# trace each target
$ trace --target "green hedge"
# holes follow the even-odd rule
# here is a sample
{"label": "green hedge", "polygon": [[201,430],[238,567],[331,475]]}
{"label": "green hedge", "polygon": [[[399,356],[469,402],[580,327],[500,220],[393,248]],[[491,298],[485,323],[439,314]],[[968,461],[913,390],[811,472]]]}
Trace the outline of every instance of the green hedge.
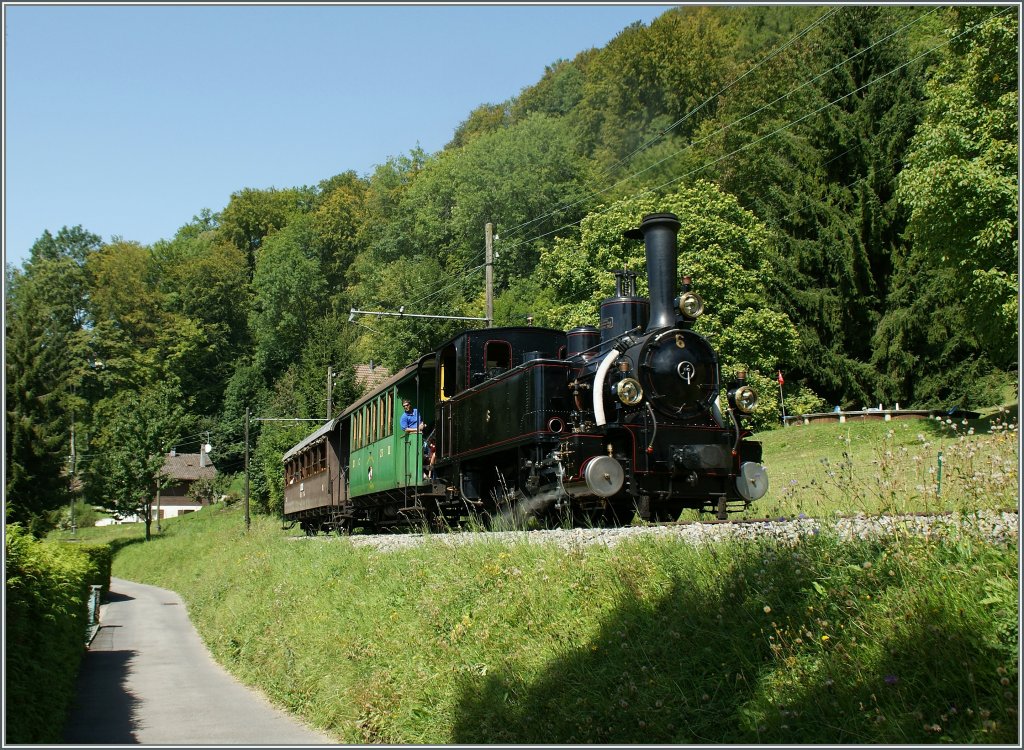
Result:
{"label": "green hedge", "polygon": [[75,685],[82,656],[87,623],[87,601],[90,583],[99,583],[109,590],[111,551],[106,545],[74,545],[39,542],[18,524],[6,526],[5,548],[6,606],[6,743],[60,743],[68,711],[74,696]]}

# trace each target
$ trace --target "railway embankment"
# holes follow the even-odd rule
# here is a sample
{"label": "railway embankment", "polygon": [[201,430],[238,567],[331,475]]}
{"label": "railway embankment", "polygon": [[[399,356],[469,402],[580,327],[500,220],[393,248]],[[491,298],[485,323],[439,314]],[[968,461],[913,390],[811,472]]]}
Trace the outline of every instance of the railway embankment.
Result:
{"label": "railway embankment", "polygon": [[[838,519],[815,529],[809,519],[767,524],[689,524],[631,529],[457,535],[461,543],[393,534],[386,552],[372,537],[296,539],[272,519],[256,518],[246,534],[239,511],[214,509],[180,520],[155,542],[125,546],[115,562],[115,574],[178,591],[212,655],[232,673],[340,742],[413,744],[562,743],[1015,743],[1018,738],[1018,547],[1015,515],[984,512],[974,516]],[[685,543],[687,534],[700,534],[704,543]]]}

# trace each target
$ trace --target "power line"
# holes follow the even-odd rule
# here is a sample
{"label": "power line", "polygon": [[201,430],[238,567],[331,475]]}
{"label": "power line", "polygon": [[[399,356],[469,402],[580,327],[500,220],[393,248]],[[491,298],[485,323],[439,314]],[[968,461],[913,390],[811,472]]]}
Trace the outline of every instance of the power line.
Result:
{"label": "power line", "polygon": [[[827,11],[783,44],[757,62],[742,74],[664,130],[657,136],[639,147],[602,172],[601,176],[607,174],[639,153],[660,140],[685,121],[772,59],[784,51],[840,10],[840,8]],[[525,227],[541,221],[567,209],[577,206],[595,195],[605,192],[627,180],[638,176],[652,167],[648,167],[602,190],[592,192],[579,201],[559,207],[540,216],[522,223],[502,232],[507,237]],[[412,306],[430,299],[466,281],[466,276],[486,267],[486,262],[464,271],[464,276],[458,280],[424,296],[411,301],[408,305]],[[510,251],[533,240],[528,239],[511,246]]]}
{"label": "power line", "polygon": [[[677,127],[773,58],[780,54],[813,29],[838,12],[841,8],[836,8],[825,13],[785,43],[760,60],[738,77],[695,107],[682,117],[664,129],[656,136],[635,149],[609,167],[605,168],[598,177],[603,177],[630,160],[634,156],[661,140]],[[564,205],[546,214],[513,227],[505,231],[506,235],[513,234],[522,228],[550,217],[557,213],[576,206],[606,190],[594,191],[575,203]],[[629,179],[643,173],[641,172],[624,179]],[[620,181],[610,187],[622,183]]]}
{"label": "power line", "polygon": [[[597,195],[603,194],[638,177],[668,161],[761,113],[887,41],[904,30],[920,22],[940,8],[936,7],[906,23],[875,42],[821,73],[809,79],[772,101],[665,157],[599,190],[595,190],[576,202],[562,206],[502,232],[506,238],[525,227],[543,220],[567,209],[575,207]],[[639,147],[601,174],[607,174],[613,169],[660,140],[687,119],[797,42],[838,12],[838,8],[824,13],[783,44],[761,59],[741,75],[661,132],[658,136]],[[456,281],[412,301],[411,306],[431,299],[456,286],[465,283],[470,275],[485,267],[485,262],[468,270]],[[504,249],[510,252],[529,243],[558,233],[579,224],[581,220],[577,220],[550,231],[521,240]],[[746,147],[741,147],[726,156],[708,163],[654,189],[660,189],[687,176],[701,171],[726,158],[742,151]],[[847,95],[851,95],[944,45],[940,45]],[[802,121],[806,117],[798,119],[769,135],[773,135]],[[653,190],[647,189],[633,195],[642,195]],[[847,97],[841,97],[817,112]]]}
{"label": "power line", "polygon": [[[956,39],[976,29],[989,19],[978,24],[931,48],[863,85],[803,116],[791,121],[779,128],[699,167],[662,184],[633,193],[631,197],[636,197],[660,190],[684,178],[698,173],[792,127],[880,81],[949,44]],[[852,60],[881,43],[908,26],[919,21],[929,14],[925,15],[908,24],[828,70],[818,75],[768,104],[723,127],[706,137],[694,142],[670,155],[594,194],[604,193],[675,157],[696,145],[705,141],[746,120]],[[579,224],[582,219],[521,241],[511,246],[508,250],[513,250],[526,244],[558,233]],[[594,212],[590,215],[599,215],[610,210],[614,207],[610,206]],[[1008,8],[988,18],[1007,12]]]}

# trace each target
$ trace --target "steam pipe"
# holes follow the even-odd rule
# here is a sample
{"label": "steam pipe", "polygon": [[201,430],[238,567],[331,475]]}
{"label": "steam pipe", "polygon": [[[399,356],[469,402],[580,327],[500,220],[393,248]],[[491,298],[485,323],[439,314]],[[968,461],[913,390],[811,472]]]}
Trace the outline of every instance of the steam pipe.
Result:
{"label": "steam pipe", "polygon": [[620,352],[617,348],[613,348],[603,359],[596,373],[593,390],[593,401],[596,426],[601,426],[607,423],[604,406],[604,386],[606,377],[608,372],[620,354]]}

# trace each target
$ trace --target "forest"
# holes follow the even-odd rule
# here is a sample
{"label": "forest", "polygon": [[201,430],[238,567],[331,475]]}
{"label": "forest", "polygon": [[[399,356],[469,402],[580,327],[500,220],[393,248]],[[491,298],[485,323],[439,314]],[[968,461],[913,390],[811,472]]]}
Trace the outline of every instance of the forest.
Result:
{"label": "forest", "polygon": [[148,246],[118,236],[106,241],[80,225],[43,231],[21,267],[5,267],[6,518],[39,533],[67,521],[69,502],[133,513],[155,493],[165,451],[196,452],[208,439],[224,481],[242,470],[249,409],[250,492],[257,511],[281,512],[281,454],[315,427],[315,422],[270,422],[257,419],[327,419],[327,372],[333,368],[333,415],[358,395],[354,366],[373,362],[394,370],[452,336],[465,322],[349,315],[352,309],[483,317],[485,224],[494,224],[494,325],[594,325],[599,301],[613,293],[615,269],[637,270],[645,294],[643,249],[621,235],[650,211],[673,211],[680,216],[680,271],[691,275],[709,310],[697,327],[718,348],[724,369],[748,369],[764,395],[758,428],[779,425],[776,372],[785,373],[784,396],[788,413],[895,403],[912,408],[992,405],[1018,380],[1018,16],[1014,6],[840,6],[682,6],[624,29],[604,47],[553,62],[538,81],[507,101],[482,104],[468,113],[443,150],[387,156],[366,176],[328,165],[318,185],[238,188],[220,208],[185,219],[175,235]]}

